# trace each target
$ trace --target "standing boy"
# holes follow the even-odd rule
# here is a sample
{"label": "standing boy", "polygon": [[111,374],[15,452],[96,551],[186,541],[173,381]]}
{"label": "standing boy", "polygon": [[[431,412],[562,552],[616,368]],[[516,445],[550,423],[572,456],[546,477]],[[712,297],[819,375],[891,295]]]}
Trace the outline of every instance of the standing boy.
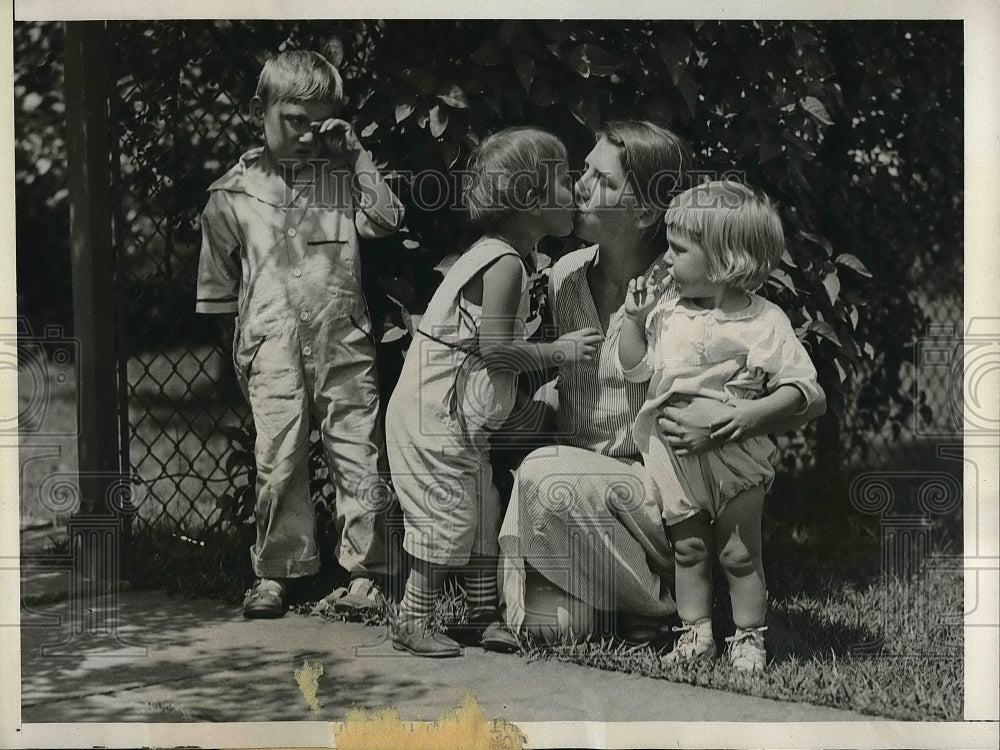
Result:
{"label": "standing boy", "polygon": [[402,222],[403,209],[348,123],[336,118],[343,100],[342,79],[333,64],[316,52],[286,50],[265,63],[251,105],[251,114],[263,123],[264,145],[246,152],[232,169],[209,187],[210,196],[202,217],[203,239],[199,266],[197,312],[238,314],[233,354],[238,380],[249,401],[256,429],[256,541],[250,552],[257,579],[244,600],[243,613],[247,618],[281,618],[286,608],[288,580],[315,574],[319,570],[315,512],[309,489],[308,460],[310,417],[316,418],[336,495],[336,522],[339,535],[339,561],[352,577],[334,607],[343,610],[361,610],[375,606],[386,571],[386,515],[393,498],[380,474],[385,475],[372,328],[359,280],[359,237],[379,237],[395,232]]}

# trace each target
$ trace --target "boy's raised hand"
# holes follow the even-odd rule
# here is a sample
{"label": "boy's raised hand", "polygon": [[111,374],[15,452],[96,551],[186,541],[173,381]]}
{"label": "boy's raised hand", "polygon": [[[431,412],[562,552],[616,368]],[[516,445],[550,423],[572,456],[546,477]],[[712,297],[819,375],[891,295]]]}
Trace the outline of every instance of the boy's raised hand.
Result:
{"label": "boy's raised hand", "polygon": [[319,140],[323,150],[328,156],[335,158],[339,157],[352,162],[364,149],[350,122],[337,118],[329,118],[321,122],[312,123],[314,133]]}
{"label": "boy's raised hand", "polygon": [[555,342],[558,346],[558,353],[561,357],[557,364],[585,361],[591,361],[596,358],[598,346],[605,339],[603,334],[598,328],[584,328],[560,336]]}
{"label": "boy's raised hand", "polygon": [[658,300],[659,287],[652,278],[637,277],[629,282],[624,305],[625,315],[630,319],[643,324]]}

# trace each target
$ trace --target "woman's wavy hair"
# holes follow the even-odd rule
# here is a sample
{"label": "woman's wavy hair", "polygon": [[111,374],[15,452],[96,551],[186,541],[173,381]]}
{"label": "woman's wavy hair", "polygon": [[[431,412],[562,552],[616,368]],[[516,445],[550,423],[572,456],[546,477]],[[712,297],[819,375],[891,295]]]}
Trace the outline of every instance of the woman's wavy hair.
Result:
{"label": "woman's wavy hair", "polygon": [[[694,165],[694,154],[690,146],[681,138],[667,128],[649,120],[623,119],[609,121],[596,131],[596,140],[604,139],[617,147],[622,168],[640,206],[665,212],[673,198],[683,189],[687,173]],[[656,220],[651,226],[649,240],[653,240],[662,229],[662,223]]]}

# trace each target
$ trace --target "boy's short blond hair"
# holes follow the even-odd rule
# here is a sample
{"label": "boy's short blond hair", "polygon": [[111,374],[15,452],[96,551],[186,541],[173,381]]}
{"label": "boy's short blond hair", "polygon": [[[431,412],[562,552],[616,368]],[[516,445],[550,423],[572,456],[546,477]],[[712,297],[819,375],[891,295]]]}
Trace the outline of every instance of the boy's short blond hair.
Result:
{"label": "boy's short blond hair", "polygon": [[691,237],[705,250],[709,264],[711,281],[749,292],[759,290],[779,262],[785,247],[781,219],[773,203],[764,193],[732,180],[706,182],[684,191],[671,202],[664,219],[666,227]]}
{"label": "boy's short blond hair", "polygon": [[463,191],[463,201],[472,224],[482,229],[493,227],[512,214],[536,205],[548,185],[550,178],[554,179],[557,165],[567,163],[567,152],[565,146],[556,136],[542,129],[530,127],[511,127],[488,136],[476,148],[470,156]]}
{"label": "boy's short blond hair", "polygon": [[322,55],[316,52],[303,50],[286,50],[268,59],[264,65],[258,80],[256,94],[266,106],[281,102],[329,102],[339,106],[343,101],[343,81],[336,67]]}

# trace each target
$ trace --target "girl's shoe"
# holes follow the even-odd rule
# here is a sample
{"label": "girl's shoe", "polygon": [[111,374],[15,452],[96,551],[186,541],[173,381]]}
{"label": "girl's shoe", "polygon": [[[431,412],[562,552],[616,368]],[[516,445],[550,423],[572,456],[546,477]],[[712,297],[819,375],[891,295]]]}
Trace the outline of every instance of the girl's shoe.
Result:
{"label": "girl's shoe", "polygon": [[729,644],[727,652],[730,663],[735,670],[746,672],[756,672],[765,670],[767,659],[763,632],[768,628],[762,627],[743,629],[737,628],[735,635],[726,638],[727,645]]}
{"label": "girl's shoe", "polygon": [[711,621],[706,618],[693,623],[683,623],[680,627],[674,626],[672,631],[681,633],[672,651],[662,658],[667,665],[700,660],[714,660],[717,656],[717,648],[711,631]]}
{"label": "girl's shoe", "polygon": [[433,658],[444,658],[462,656],[462,646],[446,635],[429,629],[430,622],[428,618],[423,618],[401,615],[394,624],[392,630],[392,643],[394,649],[405,651],[418,656]]}
{"label": "girl's shoe", "polygon": [[503,624],[496,608],[492,607],[471,613],[467,622],[459,625],[454,625],[448,628],[449,635],[453,636],[455,640],[463,645],[479,645],[485,650],[503,653],[513,653],[519,650],[520,643],[516,635],[509,631]]}
{"label": "girl's shoe", "polygon": [[250,589],[246,592],[243,604],[243,617],[250,619],[274,619],[282,617],[285,612],[285,587],[282,582],[275,579],[259,578]]}

